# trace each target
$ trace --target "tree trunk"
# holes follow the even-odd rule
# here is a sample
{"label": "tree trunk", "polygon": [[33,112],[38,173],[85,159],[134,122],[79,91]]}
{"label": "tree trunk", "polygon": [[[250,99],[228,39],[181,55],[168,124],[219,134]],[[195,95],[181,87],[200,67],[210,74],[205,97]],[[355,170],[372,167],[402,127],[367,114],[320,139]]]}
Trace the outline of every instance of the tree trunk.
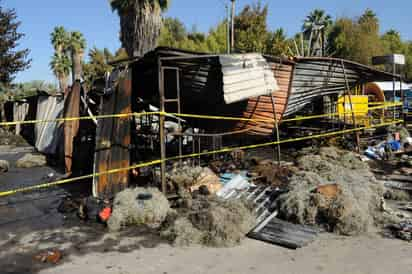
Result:
{"label": "tree trunk", "polygon": [[82,57],[82,53],[73,51],[72,54],[72,85],[74,84],[76,80],[80,80],[82,75],[82,63],[81,65]]}
{"label": "tree trunk", "polygon": [[121,38],[122,45],[126,50],[130,58],[131,57],[135,57],[142,56],[156,47],[162,24],[161,11],[160,6],[150,4],[145,1],[135,1],[134,8],[128,10],[122,13],[120,17],[121,31]]}
{"label": "tree trunk", "polygon": [[68,76],[62,73],[58,76],[59,86],[59,90],[63,93],[65,93],[67,87],[68,81]]}

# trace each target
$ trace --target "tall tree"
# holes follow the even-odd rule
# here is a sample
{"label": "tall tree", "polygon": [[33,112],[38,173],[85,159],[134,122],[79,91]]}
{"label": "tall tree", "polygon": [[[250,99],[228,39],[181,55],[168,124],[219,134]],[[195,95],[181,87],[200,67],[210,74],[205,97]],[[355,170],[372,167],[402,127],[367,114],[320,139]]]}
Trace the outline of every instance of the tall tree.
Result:
{"label": "tall tree", "polygon": [[379,21],[371,10],[366,10],[364,14],[358,19],[340,18],[335,22],[329,35],[329,45],[334,56],[348,59],[365,64],[370,65],[372,57],[383,54],[384,53],[384,49],[379,32]]}
{"label": "tall tree", "polygon": [[70,33],[68,47],[70,51],[71,55],[72,63],[72,80],[73,84],[76,80],[80,80],[82,76],[82,62],[86,45],[86,41],[82,33],[78,32],[79,31],[75,31]]}
{"label": "tall tree", "polygon": [[258,2],[252,5],[248,5],[243,9],[239,15],[235,17],[235,47],[237,51],[244,52],[257,52],[264,53],[266,46],[266,42],[268,37],[267,22],[268,6],[266,5],[263,6],[259,0]]}
{"label": "tall tree", "polygon": [[50,67],[57,78],[59,82],[59,89],[63,92],[66,88],[68,84],[68,80],[70,72],[70,68],[72,63],[68,55],[69,39],[69,33],[65,29],[65,28],[61,26],[56,26],[51,34],[51,42],[55,50],[55,54],[54,54],[50,63]]}
{"label": "tall tree", "polygon": [[51,61],[50,63],[50,67],[57,78],[59,83],[59,89],[61,92],[65,92],[64,91],[68,85],[68,80],[72,63],[71,62],[70,58],[65,54],[59,54],[56,52],[53,56]]}
{"label": "tall tree", "polygon": [[311,55],[312,51],[315,55],[325,55],[326,41],[326,35],[329,29],[333,22],[331,16],[326,14],[324,10],[319,9],[315,9],[307,16],[302,27],[302,29],[305,39],[308,40],[308,45],[310,53]]}
{"label": "tall tree", "polygon": [[405,50],[405,46],[403,42],[402,41],[401,36],[399,32],[393,29],[391,29],[384,33],[381,38],[383,43],[383,45],[386,53],[389,54],[403,53]]}
{"label": "tall tree", "polygon": [[19,45],[19,40],[24,37],[23,33],[18,32],[18,29],[22,22],[17,21],[17,15],[15,9],[5,9],[2,5],[1,0],[0,1],[0,83],[7,87],[14,80],[16,73],[29,68],[31,61],[28,57],[29,53],[29,49],[16,49]]}
{"label": "tall tree", "polygon": [[269,34],[268,41],[267,39],[266,53],[275,56],[287,56],[288,54],[288,48],[289,42],[287,39],[286,34],[283,28],[280,28]]}
{"label": "tall tree", "polygon": [[155,48],[157,44],[158,39],[162,25],[161,12],[168,8],[169,0],[110,0],[110,3],[113,10],[117,12],[120,18],[121,33],[120,38],[122,45],[126,50],[130,57],[142,56],[147,52]]}
{"label": "tall tree", "polygon": [[69,44],[69,34],[65,29],[63,26],[56,26],[51,34],[51,42],[57,54],[60,55],[64,54]]}
{"label": "tall tree", "polygon": [[323,27],[325,28],[329,27],[333,23],[332,19],[330,15],[327,15],[325,11],[320,9],[315,9],[307,16],[302,27],[303,32],[307,35],[311,35],[309,34],[314,31],[318,32],[319,27]]}
{"label": "tall tree", "polygon": [[103,78],[106,73],[112,71],[113,67],[109,63],[115,60],[115,56],[106,48],[100,50],[94,47],[88,52],[89,62],[83,65],[84,77],[87,84],[90,87],[94,81],[100,78]]}

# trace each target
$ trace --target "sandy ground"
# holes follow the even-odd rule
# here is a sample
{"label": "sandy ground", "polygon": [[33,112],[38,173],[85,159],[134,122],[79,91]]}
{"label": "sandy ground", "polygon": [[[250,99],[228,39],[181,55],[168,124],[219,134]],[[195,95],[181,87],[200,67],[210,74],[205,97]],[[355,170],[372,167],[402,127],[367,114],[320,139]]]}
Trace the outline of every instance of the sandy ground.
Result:
{"label": "sandy ground", "polygon": [[43,273],[58,273],[62,274],[75,273],[100,274],[109,273],[129,274],[140,273],[177,273],[181,274],[198,273],[269,273],[296,274],[301,273],[309,274],[313,273],[372,274],[408,274],[412,273],[412,244],[396,240],[384,239],[377,235],[373,235],[350,238],[343,238],[331,235],[322,235],[319,239],[308,247],[297,250],[290,250],[252,240],[246,240],[241,246],[227,249],[218,249],[195,247],[181,249],[162,244],[154,248],[144,248],[125,253],[116,252],[100,253],[91,253],[84,256],[69,256],[64,264],[39,272]]}

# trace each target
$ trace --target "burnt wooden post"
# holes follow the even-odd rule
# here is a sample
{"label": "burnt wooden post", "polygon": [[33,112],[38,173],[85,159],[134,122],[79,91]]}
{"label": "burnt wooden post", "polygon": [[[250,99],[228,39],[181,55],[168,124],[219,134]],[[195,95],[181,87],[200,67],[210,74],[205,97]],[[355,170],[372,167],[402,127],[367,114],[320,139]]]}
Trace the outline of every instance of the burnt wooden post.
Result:
{"label": "burnt wooden post", "polygon": [[165,110],[165,98],[164,81],[162,67],[162,62],[160,56],[158,59],[158,83],[159,91],[160,105],[159,126],[159,136],[161,164],[161,183],[162,191],[165,195],[166,193],[166,161],[165,163],[166,157],[166,148],[164,126],[165,122],[165,118],[164,114]]}
{"label": "burnt wooden post", "polygon": [[[118,77],[111,78],[111,89],[110,94],[103,96],[100,111],[102,115],[121,114],[125,116],[108,118],[99,120],[96,130],[96,139],[94,169],[94,173],[103,173],[93,178],[93,195],[100,199],[109,199],[114,197],[116,193],[126,188],[129,183],[129,169],[130,165],[131,125],[130,121],[131,117],[132,73],[131,69],[127,68],[119,73]],[[106,172],[117,169],[121,169],[121,171],[117,171],[109,174]]]}

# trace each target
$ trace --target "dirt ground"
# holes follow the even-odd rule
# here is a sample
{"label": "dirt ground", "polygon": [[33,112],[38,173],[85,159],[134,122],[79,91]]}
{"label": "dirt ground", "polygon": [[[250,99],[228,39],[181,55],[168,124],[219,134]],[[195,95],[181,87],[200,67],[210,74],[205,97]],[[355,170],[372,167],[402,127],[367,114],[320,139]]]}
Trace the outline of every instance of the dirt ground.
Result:
{"label": "dirt ground", "polygon": [[[18,195],[0,199],[0,273],[10,274],[55,273],[102,274],[106,273],[123,274],[177,273],[181,274],[204,273],[279,273],[284,274],[337,273],[412,274],[412,243],[386,238],[376,233],[353,237],[342,237],[326,233],[319,235],[316,241],[303,249],[291,250],[250,239],[246,239],[241,245],[233,248],[209,248],[201,247],[177,248],[164,241],[153,231],[137,228],[110,234],[104,226],[94,223],[84,223],[77,219],[69,219],[57,212],[59,201],[72,190],[64,188],[56,188],[51,190]],[[60,176],[59,172],[49,167],[43,167],[31,169],[18,169],[12,165],[10,171],[0,176],[0,191],[15,187],[27,186],[53,179],[46,176],[51,173]],[[56,265],[36,261],[33,257],[44,251],[58,249],[64,254],[62,260]],[[0,152],[0,159],[6,159],[12,162],[28,151],[19,149],[9,153]]]}
{"label": "dirt ground", "polygon": [[62,274],[77,273],[97,274],[112,273],[126,274],[145,273],[177,273],[181,274],[204,273],[269,273],[296,274],[301,273],[309,274],[313,273],[372,274],[408,274],[412,273],[412,244],[397,240],[385,239],[378,235],[372,235],[348,238],[339,237],[329,234],[321,235],[318,240],[309,246],[298,250],[290,250],[252,240],[246,240],[240,247],[217,249],[197,247],[185,248],[174,248],[164,244],[151,248],[142,248],[125,253],[119,252],[97,253],[90,253],[83,256],[75,255],[68,257],[66,262],[58,266],[41,271],[40,273],[58,273]]}

